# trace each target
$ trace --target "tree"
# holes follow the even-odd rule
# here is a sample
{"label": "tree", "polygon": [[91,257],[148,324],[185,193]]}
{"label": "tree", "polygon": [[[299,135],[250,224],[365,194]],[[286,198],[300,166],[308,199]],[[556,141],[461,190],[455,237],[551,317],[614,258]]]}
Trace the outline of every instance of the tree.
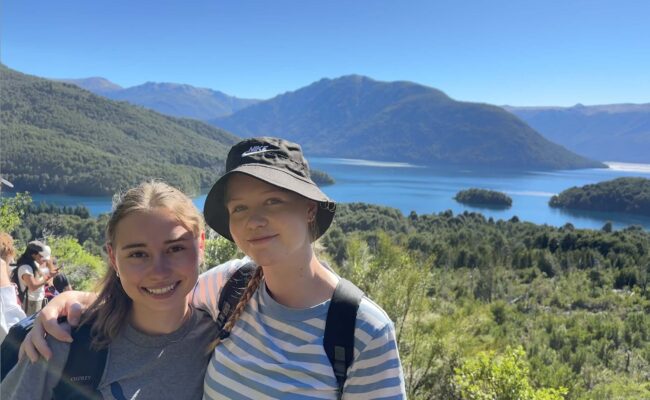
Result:
{"label": "tree", "polygon": [[75,290],[90,290],[94,289],[99,279],[104,273],[108,267],[101,257],[92,254],[83,248],[75,238],[69,237],[49,237],[47,243],[52,249],[53,254],[57,259],[60,265],[65,264],[64,272]]}
{"label": "tree", "polygon": [[502,400],[557,400],[564,399],[564,395],[568,393],[568,389],[561,387],[557,389],[550,388],[534,389],[529,381],[530,372],[525,352],[521,346],[514,349],[508,348],[504,355],[498,356],[493,352],[481,352],[474,358],[466,360],[461,367],[456,369],[454,379],[454,385],[460,399],[485,400],[497,399]]}
{"label": "tree", "polygon": [[239,250],[234,243],[219,235],[218,237],[206,239],[205,246],[204,261],[202,270],[204,271],[223,263],[234,258],[239,254]]}
{"label": "tree", "polygon": [[30,194],[26,192],[24,193],[17,193],[15,197],[0,198],[0,231],[11,233],[21,224],[22,218],[32,201]]}

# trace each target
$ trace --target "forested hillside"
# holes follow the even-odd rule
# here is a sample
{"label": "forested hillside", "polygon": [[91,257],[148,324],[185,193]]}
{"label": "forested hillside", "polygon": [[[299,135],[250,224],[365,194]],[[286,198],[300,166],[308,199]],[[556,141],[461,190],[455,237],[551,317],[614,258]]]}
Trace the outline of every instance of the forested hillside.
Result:
{"label": "forested hillside", "polygon": [[[396,324],[410,398],[427,399],[493,398],[498,399],[548,399],[563,398],[542,393],[523,395],[525,386],[530,385],[537,390],[566,390],[566,399],[646,399],[650,398],[650,249],[650,233],[635,227],[613,232],[610,225],[600,230],[578,230],[569,225],[560,228],[519,222],[516,217],[509,221],[493,221],[473,212],[456,215],[449,211],[440,214],[403,216],[397,210],[364,204],[345,204],[338,208],[335,224],[321,241],[334,265],[384,307]],[[469,397],[472,389],[485,397]]]}
{"label": "forested hillside", "polygon": [[0,122],[2,126],[2,154],[0,166],[4,177],[13,182],[19,191],[28,190],[41,193],[63,193],[77,195],[111,195],[121,188],[128,187],[148,178],[161,178],[191,193],[198,193],[199,188],[210,185],[223,167],[226,153],[237,138],[224,131],[193,120],[172,118],[122,102],[110,101],[72,85],[25,75],[0,65]]}

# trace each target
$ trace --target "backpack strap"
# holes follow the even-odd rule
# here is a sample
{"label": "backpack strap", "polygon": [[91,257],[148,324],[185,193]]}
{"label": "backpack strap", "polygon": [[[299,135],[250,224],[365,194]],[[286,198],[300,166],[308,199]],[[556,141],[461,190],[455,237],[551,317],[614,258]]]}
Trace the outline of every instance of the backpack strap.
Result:
{"label": "backpack strap", "polygon": [[354,336],[357,313],[363,295],[362,291],[346,279],[340,278],[331,300],[328,312],[325,329],[323,346],[332,366],[338,385],[338,399],[342,398],[344,385],[347,377],[347,371],[352,362],[354,355]]}
{"label": "backpack strap", "polygon": [[216,321],[220,339],[226,339],[231,333],[223,329],[226,322],[236,307],[242,296],[250,280],[257,268],[256,264],[251,261],[238,268],[235,272],[228,280],[221,291],[218,302],[219,314]]}
{"label": "backpack strap", "polygon": [[[11,273],[10,279],[16,286],[18,293],[18,298],[20,302],[21,307],[24,312],[27,312],[28,287],[24,282],[22,283],[25,288],[23,291],[21,288],[21,278],[18,274],[20,266],[16,266]],[[33,266],[32,269],[33,271]]]}
{"label": "backpack strap", "polygon": [[92,323],[87,323],[73,330],[72,335],[74,340],[70,347],[70,351],[59,382],[53,390],[53,399],[62,400],[101,399],[101,395],[97,390],[104,371],[108,353],[108,348],[104,348],[100,350],[94,350],[91,346],[92,342],[91,329]]}

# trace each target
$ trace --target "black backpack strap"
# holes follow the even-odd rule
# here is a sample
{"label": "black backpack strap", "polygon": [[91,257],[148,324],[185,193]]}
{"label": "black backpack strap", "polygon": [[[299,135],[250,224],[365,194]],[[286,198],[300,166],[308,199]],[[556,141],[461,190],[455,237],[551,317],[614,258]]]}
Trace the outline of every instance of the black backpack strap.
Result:
{"label": "black backpack strap", "polygon": [[219,314],[216,321],[220,339],[225,339],[230,335],[230,331],[224,331],[223,327],[230,316],[236,307],[244,292],[251,278],[258,267],[255,263],[249,262],[238,268],[235,272],[228,280],[222,289],[219,297],[218,304]]}
{"label": "black backpack strap", "polygon": [[91,329],[92,323],[87,323],[75,329],[72,332],[73,341],[70,347],[70,351],[61,377],[59,382],[53,391],[53,399],[62,400],[101,399],[101,395],[97,390],[104,371],[108,353],[108,348],[104,348],[100,350],[94,350],[91,346],[92,342]]}
{"label": "black backpack strap", "polygon": [[23,283],[25,290],[21,290],[21,279],[18,275],[19,266],[16,266],[11,273],[10,278],[11,282],[15,284],[18,292],[18,299],[20,300],[22,309],[25,313],[27,310],[28,288],[26,284]]}
{"label": "black backpack strap", "polygon": [[338,399],[342,397],[343,389],[347,376],[347,371],[352,362],[354,355],[354,336],[357,313],[361,300],[363,296],[363,292],[348,280],[341,278],[333,294],[329,308],[326,323],[324,337],[324,348],[334,371],[338,386]]}

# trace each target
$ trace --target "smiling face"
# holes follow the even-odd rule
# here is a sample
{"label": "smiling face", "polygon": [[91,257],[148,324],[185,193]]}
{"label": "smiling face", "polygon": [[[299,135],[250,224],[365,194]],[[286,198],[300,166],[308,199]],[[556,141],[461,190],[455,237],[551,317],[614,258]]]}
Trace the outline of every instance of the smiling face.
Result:
{"label": "smiling face", "polygon": [[245,174],[238,173],[230,177],[227,184],[226,206],[229,214],[230,230],[232,237],[240,249],[257,263],[264,266],[270,266],[284,263],[297,255],[304,255],[311,251],[311,238],[309,230],[309,221],[313,219],[317,206],[315,202],[307,199],[293,192],[287,191]]}
{"label": "smiling face", "polygon": [[182,225],[171,211],[161,206],[151,210],[132,213],[121,219],[116,227],[113,241],[108,248],[111,265],[119,274],[121,285],[128,296],[132,299],[134,313],[142,315],[159,312],[175,312],[184,310],[187,306],[186,295],[193,289],[198,277],[198,270],[203,251],[204,237],[195,238],[191,231]]}

